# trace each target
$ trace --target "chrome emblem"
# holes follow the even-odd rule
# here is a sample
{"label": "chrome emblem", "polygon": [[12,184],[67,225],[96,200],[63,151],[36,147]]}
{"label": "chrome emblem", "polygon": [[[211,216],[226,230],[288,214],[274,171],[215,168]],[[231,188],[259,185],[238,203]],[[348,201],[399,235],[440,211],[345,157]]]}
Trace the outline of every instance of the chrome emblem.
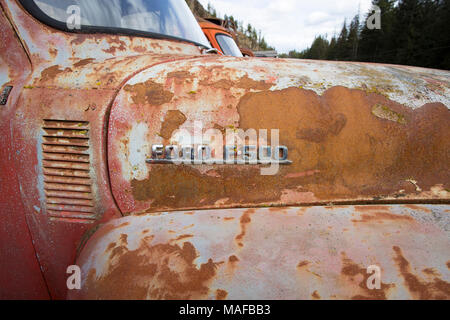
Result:
{"label": "chrome emblem", "polygon": [[288,148],[285,146],[264,146],[258,147],[255,145],[251,145],[239,147],[232,145],[223,147],[223,154],[220,158],[212,156],[212,151],[210,147],[205,145],[200,145],[196,147],[192,146],[182,146],[168,145],[166,146],[157,144],[152,146],[152,157],[145,161],[150,164],[183,164],[200,165],[204,164],[209,165],[217,164],[246,165],[255,165],[259,164],[266,165],[276,164],[283,165],[289,165],[293,163],[288,158]]}

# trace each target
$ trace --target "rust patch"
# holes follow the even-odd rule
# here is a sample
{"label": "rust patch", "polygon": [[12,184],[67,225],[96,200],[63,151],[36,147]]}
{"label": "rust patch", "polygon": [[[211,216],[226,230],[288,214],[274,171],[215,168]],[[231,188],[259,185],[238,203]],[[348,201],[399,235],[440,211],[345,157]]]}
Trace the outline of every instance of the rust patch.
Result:
{"label": "rust patch", "polygon": [[361,218],[362,219],[358,220],[353,219],[352,222],[357,223],[363,223],[376,222],[383,223],[383,221],[406,221],[410,222],[415,220],[410,216],[406,215],[400,215],[387,212],[373,212],[371,213],[367,213],[361,214]]}
{"label": "rust patch", "polygon": [[139,53],[146,53],[148,52],[147,48],[146,48],[142,46],[135,46],[134,45],[133,50]]}
{"label": "rust patch", "polygon": [[237,256],[233,255],[229,257],[229,262],[231,263],[238,262],[239,260]]}
{"label": "rust patch", "polygon": [[433,212],[431,210],[425,207],[417,205],[403,205],[406,207],[413,210],[417,211],[421,211],[429,213]]}
{"label": "rust patch", "polygon": [[284,212],[285,210],[285,208],[279,207],[270,207],[269,210],[271,212],[281,212],[279,211]]}
{"label": "rust patch", "polygon": [[193,76],[190,72],[186,71],[174,71],[167,74],[167,78],[176,78],[181,79],[192,78]]}
{"label": "rust patch", "polygon": [[[367,269],[357,264],[343,253],[342,254],[342,265],[341,274],[347,278],[353,283],[358,284],[359,289],[361,293],[353,296],[352,299],[355,300],[386,300],[388,291],[396,285],[393,284],[386,284],[381,282],[381,288],[372,290],[367,287],[367,281],[370,276],[371,275],[367,273]],[[362,279],[358,282],[357,278]]]}
{"label": "rust patch", "polygon": [[149,80],[144,83],[140,83],[133,85],[125,85],[124,90],[132,93],[132,99],[135,104],[148,104],[158,106],[167,103],[171,101],[174,95],[172,92],[165,90],[163,85],[155,82],[151,80]]}
{"label": "rust patch", "polygon": [[224,217],[223,220],[226,221],[231,221],[235,219],[234,217]]}
{"label": "rust patch", "polygon": [[[290,157],[294,164],[281,170],[278,175],[291,176],[296,173],[319,170],[314,176],[299,177],[292,179],[305,189],[314,193],[315,197],[325,200],[392,195],[403,189],[408,193],[418,193],[405,181],[412,177],[418,181],[423,191],[442,183],[448,189],[450,174],[448,169],[450,140],[446,138],[450,135],[450,113],[446,106],[440,103],[428,104],[413,110],[377,94],[367,94],[359,90],[354,90],[342,87],[332,87],[321,96],[313,92],[298,88],[290,88],[278,91],[266,91],[246,94],[240,101],[237,107],[240,118],[240,128],[246,130],[251,128],[280,129],[281,144],[289,147]],[[378,103],[386,106],[392,111],[403,115],[406,124],[385,120],[373,115],[371,107]],[[286,189],[292,189],[287,181]]]}
{"label": "rust patch", "polygon": [[241,78],[237,81],[233,81],[228,79],[223,79],[213,82],[212,83],[209,79],[200,81],[200,85],[208,87],[212,87],[218,89],[222,89],[229,90],[232,88],[238,88],[248,90],[267,90],[271,88],[273,84],[265,82],[264,80],[258,81],[249,78],[247,74]]}
{"label": "rust patch", "polygon": [[416,275],[412,273],[410,264],[403,254],[401,248],[394,246],[393,249],[395,253],[394,261],[396,262],[400,273],[404,279],[405,284],[408,289],[412,295],[415,299],[426,300],[446,300],[450,299],[450,283],[442,280],[437,277],[434,278],[432,282],[427,282],[422,279]]}
{"label": "rust patch", "polygon": [[74,64],[74,67],[81,67],[91,63],[96,60],[93,58],[89,58],[81,60]]}
{"label": "rust patch", "polygon": [[190,234],[184,234],[186,235],[181,235],[176,238],[175,241],[183,240],[184,239],[191,238],[194,236]]}
{"label": "rust patch", "polygon": [[431,276],[440,276],[439,272],[434,268],[426,268],[422,270],[423,272],[424,273]]}
{"label": "rust patch", "polygon": [[372,205],[368,205],[366,206],[355,206],[355,211],[359,212],[376,211],[389,211],[390,209],[390,207],[388,206],[382,206],[384,205],[377,206]]}
{"label": "rust patch", "polygon": [[166,114],[164,120],[162,124],[160,135],[165,139],[169,139],[172,137],[172,133],[180,127],[187,119],[185,115],[179,111],[177,110],[169,110]]}
{"label": "rust patch", "polygon": [[153,299],[183,300],[188,299],[207,299],[209,292],[208,285],[216,274],[217,264],[211,260],[197,268],[193,261],[198,257],[193,244],[186,242],[182,246],[166,244],[159,244],[152,246],[143,241],[138,249],[131,251],[122,245],[122,250],[114,256],[114,263],[109,262],[109,269],[97,279],[95,269],[91,269],[81,293],[86,299],[106,299],[110,300],[125,299],[130,300]]}
{"label": "rust patch", "polygon": [[57,65],[47,68],[41,72],[41,77],[40,81],[45,82],[49,80],[53,80],[57,75],[64,72],[69,72],[73,70],[69,68],[64,69],[63,71],[61,68],[60,70],[58,65]]}
{"label": "rust patch", "polygon": [[239,247],[243,247],[244,246],[242,241],[246,233],[247,227],[247,226],[251,221],[250,215],[254,213],[256,211],[253,209],[249,209],[244,212],[240,219],[241,231],[242,232],[238,235],[237,235],[235,239]]}
{"label": "rust patch", "polygon": [[310,264],[310,262],[305,260],[306,261],[300,261],[297,266],[298,269],[300,269],[304,267],[305,267]]}
{"label": "rust patch", "polygon": [[224,290],[219,289],[217,290],[216,291],[216,300],[225,300],[228,295],[228,292]]}
{"label": "rust patch", "polygon": [[[275,176],[261,176],[259,167],[245,168],[238,166],[221,166],[216,169],[219,177],[213,177],[200,173],[195,167],[184,165],[152,165],[148,179],[140,181],[135,179],[131,181],[132,193],[135,200],[140,201],[154,200],[152,204],[152,209],[181,208],[198,208],[200,201],[203,206],[217,206],[217,200],[228,198],[226,203],[240,203],[244,204],[259,203],[268,203],[280,199],[283,190],[288,186],[295,187],[295,182],[293,178],[291,184],[286,184],[285,180]],[[158,184],[152,183],[158,180]]]}
{"label": "rust patch", "polygon": [[312,298],[316,300],[320,300],[321,298],[318,292],[317,291],[317,290],[313,292],[311,296]]}
{"label": "rust patch", "polygon": [[[127,49],[126,44],[124,41],[120,40],[117,38],[118,39],[113,39],[109,40],[108,38],[108,42],[112,45],[107,49],[103,49],[104,52],[107,53],[115,55],[113,54],[115,54],[117,50],[122,51],[126,50]],[[115,46],[111,44],[119,44],[119,46]]]}
{"label": "rust patch", "polygon": [[106,250],[106,251],[110,251],[114,248],[115,248],[117,244],[115,243],[117,242],[111,242],[108,246]]}

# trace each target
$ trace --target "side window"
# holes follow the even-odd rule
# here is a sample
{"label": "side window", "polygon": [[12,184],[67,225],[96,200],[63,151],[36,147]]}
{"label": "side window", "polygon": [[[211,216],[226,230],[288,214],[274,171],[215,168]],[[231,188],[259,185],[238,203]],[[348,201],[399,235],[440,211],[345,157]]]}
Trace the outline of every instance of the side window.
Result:
{"label": "side window", "polygon": [[222,33],[219,33],[216,35],[216,39],[222,50],[225,55],[233,56],[238,57],[242,57],[242,54],[239,48],[233,38],[227,35]]}

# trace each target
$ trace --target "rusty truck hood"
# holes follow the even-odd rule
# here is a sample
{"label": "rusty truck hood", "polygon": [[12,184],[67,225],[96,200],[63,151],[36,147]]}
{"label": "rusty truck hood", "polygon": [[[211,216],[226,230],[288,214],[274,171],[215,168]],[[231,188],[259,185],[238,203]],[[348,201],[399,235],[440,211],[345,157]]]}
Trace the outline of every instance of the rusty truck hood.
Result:
{"label": "rusty truck hood", "polygon": [[[132,216],[113,221],[98,230],[90,240],[76,263],[82,267],[82,289],[69,292],[71,299],[307,299],[449,299],[450,264],[448,252],[448,206],[436,205],[377,206],[357,206],[290,208],[232,209],[220,210],[164,213],[160,215]],[[378,288],[368,288],[373,272],[370,268],[379,268],[380,283]]]}
{"label": "rusty truck hood", "polygon": [[[170,210],[316,204],[337,203],[365,203],[448,202],[450,197],[449,188],[450,112],[450,74],[445,71],[400,66],[354,63],[216,57],[210,56],[163,63],[144,70],[127,81],[113,102],[109,124],[108,147],[108,162],[113,193],[122,213],[132,214]],[[168,145],[177,143],[174,133],[183,129],[193,133],[199,121],[204,130],[214,128],[223,132],[227,129],[279,129],[280,144],[288,147],[292,165],[281,167],[276,175],[262,176],[258,165],[241,166],[233,165],[167,165],[145,163],[151,155],[151,146],[155,144]]]}

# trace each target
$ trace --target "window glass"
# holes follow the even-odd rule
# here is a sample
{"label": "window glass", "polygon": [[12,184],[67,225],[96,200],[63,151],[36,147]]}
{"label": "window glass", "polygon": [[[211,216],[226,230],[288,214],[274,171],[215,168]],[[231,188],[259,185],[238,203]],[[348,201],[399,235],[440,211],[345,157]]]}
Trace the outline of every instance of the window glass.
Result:
{"label": "window glass", "polygon": [[67,12],[69,7],[74,5],[80,8],[81,27],[86,26],[96,27],[117,28],[155,33],[185,39],[209,47],[208,42],[192,13],[184,0],[33,0],[40,10],[47,16],[62,23],[66,23],[72,12]]}
{"label": "window glass", "polygon": [[233,38],[227,35],[223,34],[216,34],[216,39],[220,46],[224,54],[227,55],[239,57],[242,57],[242,54],[239,48]]}

